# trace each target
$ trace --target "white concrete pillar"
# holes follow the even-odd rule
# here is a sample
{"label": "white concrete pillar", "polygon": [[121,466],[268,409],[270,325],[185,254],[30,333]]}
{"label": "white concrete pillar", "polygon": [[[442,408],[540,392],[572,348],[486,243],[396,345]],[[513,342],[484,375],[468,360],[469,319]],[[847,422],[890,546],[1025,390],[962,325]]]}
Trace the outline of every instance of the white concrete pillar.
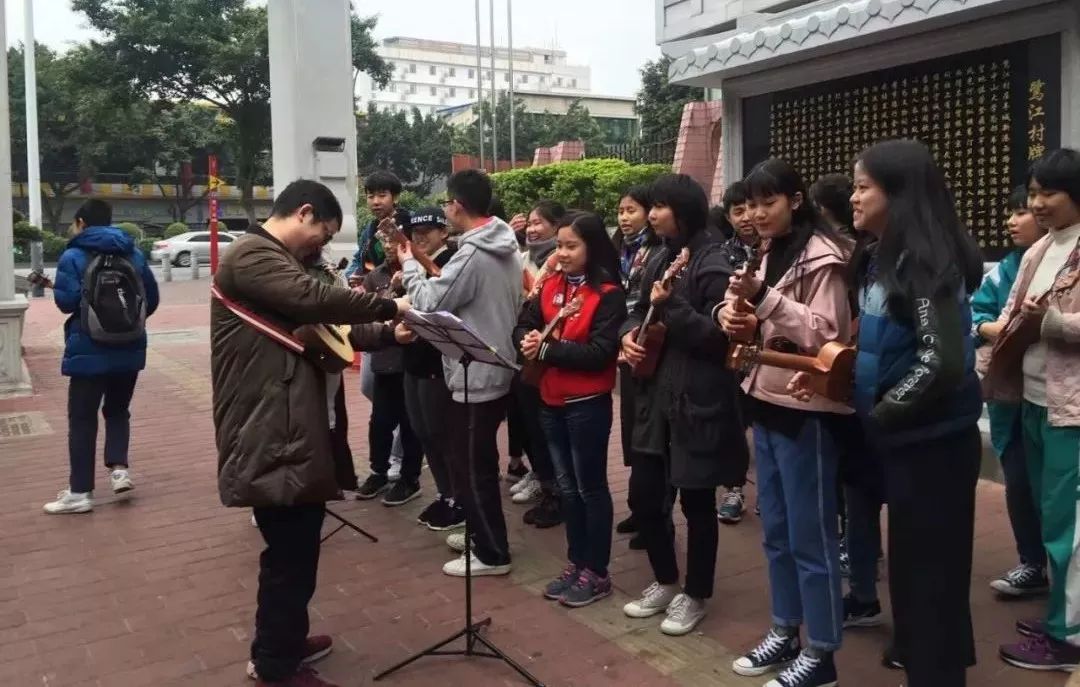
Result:
{"label": "white concrete pillar", "polygon": [[[14,281],[11,173],[10,109],[8,79],[0,79],[0,398],[15,395],[27,394],[32,392],[28,371],[22,359],[22,345],[21,340],[24,316],[29,304],[25,296],[15,294]],[[0,0],[0,46],[6,46],[6,0]],[[8,74],[7,50],[0,50],[0,74]]]}
{"label": "white concrete pillar", "polygon": [[342,205],[345,220],[335,243],[356,243],[357,168],[355,116],[353,94],[349,0],[268,0],[268,10],[274,188],[279,191],[292,181],[301,178],[317,180],[331,188]]}
{"label": "white concrete pillar", "polygon": [[1074,3],[1069,9],[1070,18],[1069,25],[1061,33],[1062,60],[1061,81],[1061,146],[1080,150],[1080,6]]}

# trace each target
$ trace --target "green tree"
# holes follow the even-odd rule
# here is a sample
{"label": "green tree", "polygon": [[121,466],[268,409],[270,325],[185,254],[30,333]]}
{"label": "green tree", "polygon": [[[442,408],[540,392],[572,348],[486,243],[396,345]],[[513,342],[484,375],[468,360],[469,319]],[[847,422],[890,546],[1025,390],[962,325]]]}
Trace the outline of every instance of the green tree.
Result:
{"label": "green tree", "polygon": [[[146,96],[172,101],[204,101],[214,104],[233,121],[230,129],[237,182],[249,220],[254,221],[253,185],[268,169],[271,135],[267,11],[265,6],[250,6],[243,0],[72,0],[72,8],[85,14],[92,28],[102,33],[106,40],[92,44],[104,63],[110,66],[100,77],[99,83],[109,82],[115,91],[134,90]],[[373,49],[373,43],[357,39],[373,26],[371,19],[353,23],[352,34],[354,39],[353,66],[361,71],[376,70],[375,79],[385,79],[389,69]]]}
{"label": "green tree", "polygon": [[421,195],[429,195],[435,179],[450,174],[453,130],[442,118],[432,115],[422,116],[415,107],[410,113],[379,110],[370,103],[367,113],[359,118],[357,144],[358,168],[362,177],[380,168],[395,173],[407,187]]}
{"label": "green tree", "polygon": [[664,56],[657,60],[647,62],[640,70],[642,81],[634,111],[641,117],[641,137],[646,140],[669,139],[677,136],[684,106],[688,102],[699,101],[704,98],[704,89],[670,84],[668,77],[671,58]]}
{"label": "green tree", "polygon": [[[63,56],[39,44],[36,48],[39,139],[42,180],[50,192],[42,195],[42,207],[46,226],[57,232],[62,232],[61,219],[67,197],[101,170],[130,169],[142,153],[141,132],[145,125],[145,103],[113,97],[94,82],[85,80],[82,76],[94,59],[91,49],[81,45]],[[22,46],[8,50],[12,145],[12,169],[21,176],[26,173],[26,128]]]}

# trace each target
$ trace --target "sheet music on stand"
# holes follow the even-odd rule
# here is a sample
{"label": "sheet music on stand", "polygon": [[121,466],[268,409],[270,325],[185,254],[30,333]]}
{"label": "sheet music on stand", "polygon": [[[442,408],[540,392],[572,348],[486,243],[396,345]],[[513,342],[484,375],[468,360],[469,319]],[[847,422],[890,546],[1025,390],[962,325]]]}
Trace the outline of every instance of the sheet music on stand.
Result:
{"label": "sheet music on stand", "polygon": [[466,323],[451,313],[442,311],[427,313],[414,310],[404,312],[403,322],[422,339],[430,343],[447,357],[453,360],[461,360],[466,353],[472,361],[509,369],[519,370],[520,366],[501,355],[493,346],[485,343],[480,335]]}

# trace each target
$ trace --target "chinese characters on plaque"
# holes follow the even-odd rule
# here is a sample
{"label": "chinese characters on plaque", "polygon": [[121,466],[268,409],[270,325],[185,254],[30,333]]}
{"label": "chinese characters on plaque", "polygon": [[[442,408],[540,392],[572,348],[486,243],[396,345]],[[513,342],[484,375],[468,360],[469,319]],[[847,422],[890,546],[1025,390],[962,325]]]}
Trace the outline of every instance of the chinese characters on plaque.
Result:
{"label": "chinese characters on plaque", "polygon": [[[770,115],[770,154],[792,162],[809,184],[825,173],[852,173],[852,162],[859,153],[874,142],[890,138],[916,138],[929,145],[956,198],[959,214],[983,248],[1004,248],[1011,245],[1005,227],[1007,201],[1010,190],[1011,150],[1013,127],[1010,105],[1010,60],[1000,60],[883,81],[873,84],[803,97],[773,99]],[[1041,113],[1042,82],[1036,81],[1030,84],[1028,99],[1030,156],[1044,141],[1043,122],[1033,114]]]}

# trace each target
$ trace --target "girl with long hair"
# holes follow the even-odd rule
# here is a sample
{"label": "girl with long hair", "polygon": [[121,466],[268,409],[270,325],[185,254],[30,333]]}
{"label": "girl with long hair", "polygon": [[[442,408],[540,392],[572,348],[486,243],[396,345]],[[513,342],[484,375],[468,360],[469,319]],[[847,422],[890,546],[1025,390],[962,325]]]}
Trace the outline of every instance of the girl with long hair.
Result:
{"label": "girl with long hair", "polygon": [[[952,195],[927,146],[916,140],[893,140],[875,144],[862,153],[854,166],[854,227],[877,240],[863,246],[852,262],[853,287],[858,293],[860,319],[853,402],[866,431],[869,447],[881,461],[888,507],[889,580],[895,632],[894,659],[906,669],[909,687],[962,687],[967,667],[975,662],[969,598],[976,485],[981,457],[981,438],[977,423],[981,413],[981,394],[976,373],[969,298],[983,277],[980,251],[958,218]],[[797,398],[807,398],[803,374],[790,385]]]}
{"label": "girl with long hair", "polygon": [[[635,465],[633,476],[648,493],[636,515],[656,581],[638,599],[625,605],[624,613],[637,619],[665,613],[660,629],[671,636],[690,633],[705,615],[707,600],[712,596],[718,541],[716,487],[736,481],[738,466],[744,464],[747,449],[739,411],[734,374],[725,367],[722,355],[728,340],[712,323],[711,312],[723,298],[733,268],[720,250],[719,233],[707,224],[708,201],[702,188],[690,176],[666,174],[652,184],[649,223],[664,242],[646,265],[638,302],[623,326],[622,354],[631,366],[639,364],[648,352],[635,341],[651,304],[668,330],[653,377],[638,381],[633,442]],[[681,586],[671,519],[670,489],[676,488],[687,523],[687,570],[685,586]],[[677,281],[666,285],[660,277],[686,248],[690,260]]]}
{"label": "girl with long hair", "polygon": [[[848,406],[819,397],[805,404],[790,397],[787,387],[794,373],[783,369],[759,366],[751,370],[742,384],[750,399],[758,483],[758,500],[768,561],[773,625],[756,647],[733,663],[735,673],[753,677],[784,668],[768,687],[831,687],[837,680],[833,654],[841,645],[842,604],[837,523],[838,453],[832,428],[838,416],[852,413]],[[731,280],[725,304],[714,313],[725,333],[743,340],[756,335],[763,346],[813,356],[825,343],[851,340],[852,316],[844,274],[851,243],[822,220],[808,197],[804,180],[788,162],[774,158],[758,164],[745,179],[751,215],[759,236],[770,245],[757,273],[739,270]],[[805,620],[809,644],[803,650],[798,632]]]}
{"label": "girl with long hair", "polygon": [[[648,223],[648,214],[652,205],[648,187],[641,185],[629,188],[620,200],[617,211],[618,217],[618,230],[612,238],[618,254],[621,281],[626,294],[627,312],[632,311],[638,300],[645,267],[651,254],[658,248],[660,241]],[[642,491],[639,480],[635,480],[633,471],[635,462],[632,441],[634,423],[635,387],[629,365],[622,360],[619,365],[620,427],[624,465],[630,468],[627,502],[629,515],[616,524],[616,531],[620,534],[638,533],[630,539],[629,548],[637,550],[644,549],[644,542],[638,530],[637,521],[634,514],[647,491]]]}
{"label": "girl with long hair", "polygon": [[[524,358],[544,365],[539,384],[541,400],[540,419],[555,468],[566,528],[568,562],[563,572],[545,588],[544,596],[570,607],[580,607],[612,594],[612,585],[608,570],[612,537],[613,506],[607,479],[607,449],[613,418],[612,391],[615,385],[620,326],[626,318],[625,297],[619,281],[618,259],[602,218],[592,213],[566,215],[558,230],[556,254],[561,270],[544,281],[537,296],[525,304],[514,334]],[[543,340],[541,331],[560,315],[562,308],[579,301],[579,311],[561,321],[555,340]]]}

